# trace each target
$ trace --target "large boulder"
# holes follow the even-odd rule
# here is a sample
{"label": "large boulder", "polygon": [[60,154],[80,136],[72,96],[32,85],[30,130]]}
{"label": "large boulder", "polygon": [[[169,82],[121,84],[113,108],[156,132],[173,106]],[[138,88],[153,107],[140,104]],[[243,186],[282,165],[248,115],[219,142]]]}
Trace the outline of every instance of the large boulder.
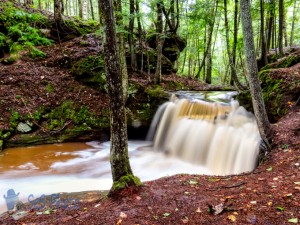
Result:
{"label": "large boulder", "polygon": [[[181,52],[183,51],[187,44],[186,40],[182,38],[176,34],[172,33],[167,33],[165,36],[163,48],[163,55],[166,57],[173,63],[179,58]],[[156,47],[156,34],[151,34],[147,36],[147,41],[150,47],[155,49]]]}

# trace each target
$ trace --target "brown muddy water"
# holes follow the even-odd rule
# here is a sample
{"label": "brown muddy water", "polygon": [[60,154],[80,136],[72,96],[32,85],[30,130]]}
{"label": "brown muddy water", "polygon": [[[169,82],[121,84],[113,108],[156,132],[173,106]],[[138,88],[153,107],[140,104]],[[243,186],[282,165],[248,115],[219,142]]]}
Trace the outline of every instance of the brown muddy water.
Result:
{"label": "brown muddy water", "polygon": [[[9,189],[13,189],[21,201],[27,202],[31,194],[36,198],[41,196],[42,194],[49,195],[62,192],[75,192],[91,190],[106,190],[110,188],[112,183],[111,173],[109,161],[109,154],[110,142],[99,143],[95,141],[86,143],[70,143],[43,145],[28,147],[6,149],[0,155],[0,213],[7,210],[5,200],[3,194],[7,197]],[[129,141],[129,152],[131,165],[135,175],[139,176],[142,181],[150,180],[165,176],[181,173],[209,173],[204,168],[184,162],[176,158],[171,158],[160,152],[154,152],[148,149],[150,142],[140,141]]]}

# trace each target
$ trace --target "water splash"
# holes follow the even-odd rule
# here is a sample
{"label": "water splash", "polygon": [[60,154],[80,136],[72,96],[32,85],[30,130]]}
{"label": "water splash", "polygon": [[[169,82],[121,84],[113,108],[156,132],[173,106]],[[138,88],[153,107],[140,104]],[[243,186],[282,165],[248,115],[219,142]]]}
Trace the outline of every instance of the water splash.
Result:
{"label": "water splash", "polygon": [[155,150],[162,151],[169,155],[178,157],[183,160],[204,166],[215,175],[221,175],[236,174],[253,170],[256,165],[259,148],[260,138],[255,118],[252,114],[248,112],[235,101],[226,104],[217,102],[207,102],[200,100],[178,99],[173,96],[170,101],[160,107],[149,132],[153,138],[153,147]]}

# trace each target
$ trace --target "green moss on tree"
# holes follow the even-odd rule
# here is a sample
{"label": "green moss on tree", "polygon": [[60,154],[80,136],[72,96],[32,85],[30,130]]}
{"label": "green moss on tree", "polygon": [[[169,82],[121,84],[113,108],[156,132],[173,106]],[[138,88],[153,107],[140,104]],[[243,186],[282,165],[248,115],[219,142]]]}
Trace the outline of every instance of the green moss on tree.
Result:
{"label": "green moss on tree", "polygon": [[142,183],[139,178],[131,174],[128,175],[124,176],[123,176],[117,181],[113,182],[113,187],[112,185],[111,191],[113,192],[121,190],[130,186],[141,186],[142,184]]}

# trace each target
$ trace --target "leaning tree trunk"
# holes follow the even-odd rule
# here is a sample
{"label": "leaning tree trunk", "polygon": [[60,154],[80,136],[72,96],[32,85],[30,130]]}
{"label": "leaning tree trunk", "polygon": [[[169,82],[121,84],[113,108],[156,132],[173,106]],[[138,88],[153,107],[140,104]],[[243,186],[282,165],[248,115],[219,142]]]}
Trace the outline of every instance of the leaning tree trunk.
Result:
{"label": "leaning tree trunk", "polygon": [[99,1],[103,19],[105,26],[104,55],[106,76],[108,83],[108,91],[110,99],[110,115],[111,137],[110,158],[113,182],[111,193],[116,190],[125,188],[129,185],[140,185],[141,183],[138,178],[133,176],[129,161],[128,153],[127,132],[127,128],[125,112],[125,107],[123,95],[122,80],[120,58],[118,52],[113,9],[111,0],[103,0]]}
{"label": "leaning tree trunk", "polygon": [[207,84],[211,84],[212,80],[212,50],[211,52],[212,40],[211,42],[213,34],[212,29],[213,31],[213,27],[209,22],[207,31],[208,33],[208,39],[210,40],[207,47],[206,62],[206,72],[205,81]]}
{"label": "leaning tree trunk", "polygon": [[253,32],[251,15],[250,8],[250,4],[249,0],[240,0],[241,11],[243,32],[244,45],[246,57],[246,62],[248,73],[249,83],[252,100],[254,111],[257,121],[258,127],[262,140],[266,143],[267,147],[270,147],[269,141],[270,139],[270,124],[266,112],[259,80],[258,75],[258,71],[254,45]]}

